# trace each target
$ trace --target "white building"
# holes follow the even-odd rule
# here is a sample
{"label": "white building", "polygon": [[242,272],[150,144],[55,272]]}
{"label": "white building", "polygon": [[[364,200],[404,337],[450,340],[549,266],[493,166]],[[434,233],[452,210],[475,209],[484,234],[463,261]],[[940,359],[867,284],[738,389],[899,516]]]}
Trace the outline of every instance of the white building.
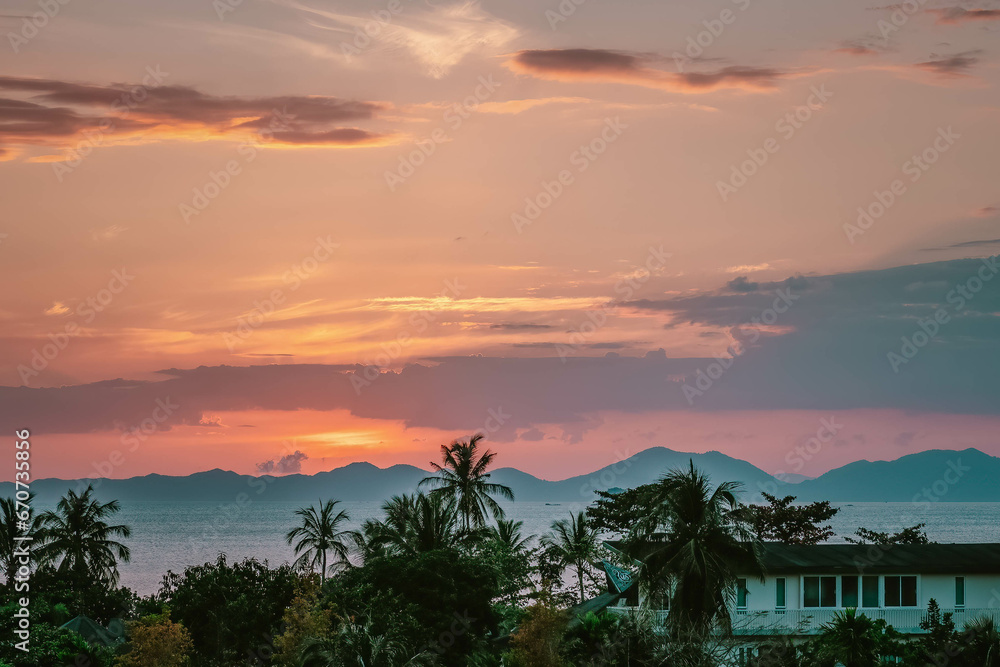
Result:
{"label": "white building", "polygon": [[[967,620],[988,615],[1000,622],[1000,544],[944,544],[873,546],[845,544],[795,545],[764,543],[762,551],[764,579],[748,575],[741,579],[731,612],[735,634],[748,637],[759,637],[781,634],[804,636],[818,633],[837,611],[853,608],[873,619],[883,619],[901,633],[915,635],[923,632],[919,627],[931,599],[935,599],[944,613],[952,613],[959,630]],[[609,611],[623,612],[644,604],[640,593],[609,576],[609,591],[619,594],[608,607]],[[664,618],[670,610],[658,610],[657,614]]]}

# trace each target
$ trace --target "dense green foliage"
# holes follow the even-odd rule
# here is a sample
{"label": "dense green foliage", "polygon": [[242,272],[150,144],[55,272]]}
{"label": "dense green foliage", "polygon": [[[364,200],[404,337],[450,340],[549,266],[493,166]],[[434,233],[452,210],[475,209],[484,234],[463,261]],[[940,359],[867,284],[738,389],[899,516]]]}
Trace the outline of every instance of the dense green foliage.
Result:
{"label": "dense green foliage", "polygon": [[171,617],[189,630],[196,652],[195,665],[218,666],[228,665],[255,657],[268,660],[273,653],[274,637],[280,632],[280,622],[295,593],[299,576],[288,564],[273,568],[253,558],[231,563],[221,554],[215,562],[186,568],[183,574],[168,572],[155,599],[171,612]]}
{"label": "dense green foliage", "polygon": [[911,527],[907,527],[895,533],[881,532],[859,527],[854,536],[844,537],[849,542],[855,544],[871,544],[881,546],[887,546],[907,544],[927,544],[931,542],[923,529],[926,525],[921,523]]}

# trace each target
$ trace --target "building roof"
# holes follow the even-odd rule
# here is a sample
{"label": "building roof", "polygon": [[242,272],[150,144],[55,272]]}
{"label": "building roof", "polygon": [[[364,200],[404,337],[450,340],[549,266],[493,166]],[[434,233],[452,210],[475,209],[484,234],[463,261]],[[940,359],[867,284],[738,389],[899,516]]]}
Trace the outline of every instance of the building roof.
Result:
{"label": "building roof", "polygon": [[617,602],[621,596],[617,593],[613,592],[606,592],[577,605],[570,609],[570,620],[568,626],[571,628],[580,624],[585,616],[589,613],[593,613],[598,614]]}
{"label": "building roof", "polygon": [[[1000,543],[933,544],[895,545],[888,546],[844,544],[790,545],[766,541],[761,546],[765,574],[922,574],[1000,574]],[[605,544],[617,551],[621,542],[613,541]]]}
{"label": "building roof", "polygon": [[79,615],[59,627],[70,630],[79,634],[88,642],[92,644],[99,644],[105,646],[110,646],[116,643],[120,638],[115,636],[111,631],[89,618],[83,615]]}
{"label": "building roof", "polygon": [[871,574],[1000,574],[1000,543],[893,545],[889,546],[842,544],[790,545],[776,543],[764,543],[762,557],[765,574],[840,573]]}

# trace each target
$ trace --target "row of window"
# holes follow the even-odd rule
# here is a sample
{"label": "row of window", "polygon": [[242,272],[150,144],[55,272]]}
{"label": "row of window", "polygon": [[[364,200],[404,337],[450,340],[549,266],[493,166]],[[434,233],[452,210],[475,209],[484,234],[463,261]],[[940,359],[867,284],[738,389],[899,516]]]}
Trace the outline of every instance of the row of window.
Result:
{"label": "row of window", "polygon": [[[918,607],[917,575],[886,575],[881,577],[876,575],[844,575],[839,576],[806,576],[802,578],[802,606],[808,608],[860,607],[864,608],[891,607]],[[775,608],[780,609],[786,608],[786,578],[775,578]],[[965,577],[955,577],[955,608],[962,608],[965,604]],[[737,590],[737,609],[746,609],[748,600],[747,579],[739,579]]]}

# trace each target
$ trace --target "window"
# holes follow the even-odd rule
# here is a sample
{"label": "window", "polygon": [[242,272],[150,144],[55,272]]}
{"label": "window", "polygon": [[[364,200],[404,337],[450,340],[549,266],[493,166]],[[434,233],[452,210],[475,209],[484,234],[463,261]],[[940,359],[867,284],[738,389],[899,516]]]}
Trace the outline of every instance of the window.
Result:
{"label": "window", "polygon": [[737,579],[737,609],[746,609],[747,605],[748,590],[747,589],[747,580],[743,578]]}
{"label": "window", "polygon": [[965,605],[965,577],[955,577],[955,604],[956,608],[963,608]]}
{"label": "window", "polygon": [[884,578],[885,590],[885,607],[913,607],[917,606],[917,576],[887,576]]}
{"label": "window", "polygon": [[862,576],[862,606],[868,608],[875,608],[879,607],[879,581],[877,576]]}
{"label": "window", "polygon": [[808,576],[803,578],[803,607],[836,607],[836,598],[837,578],[833,576],[825,576],[821,577],[813,576]]}
{"label": "window", "polygon": [[858,607],[859,597],[859,576],[841,576],[841,606],[854,608]]}
{"label": "window", "polygon": [[784,609],[786,606],[786,578],[776,578],[775,582],[776,588],[775,606],[779,609]]}

